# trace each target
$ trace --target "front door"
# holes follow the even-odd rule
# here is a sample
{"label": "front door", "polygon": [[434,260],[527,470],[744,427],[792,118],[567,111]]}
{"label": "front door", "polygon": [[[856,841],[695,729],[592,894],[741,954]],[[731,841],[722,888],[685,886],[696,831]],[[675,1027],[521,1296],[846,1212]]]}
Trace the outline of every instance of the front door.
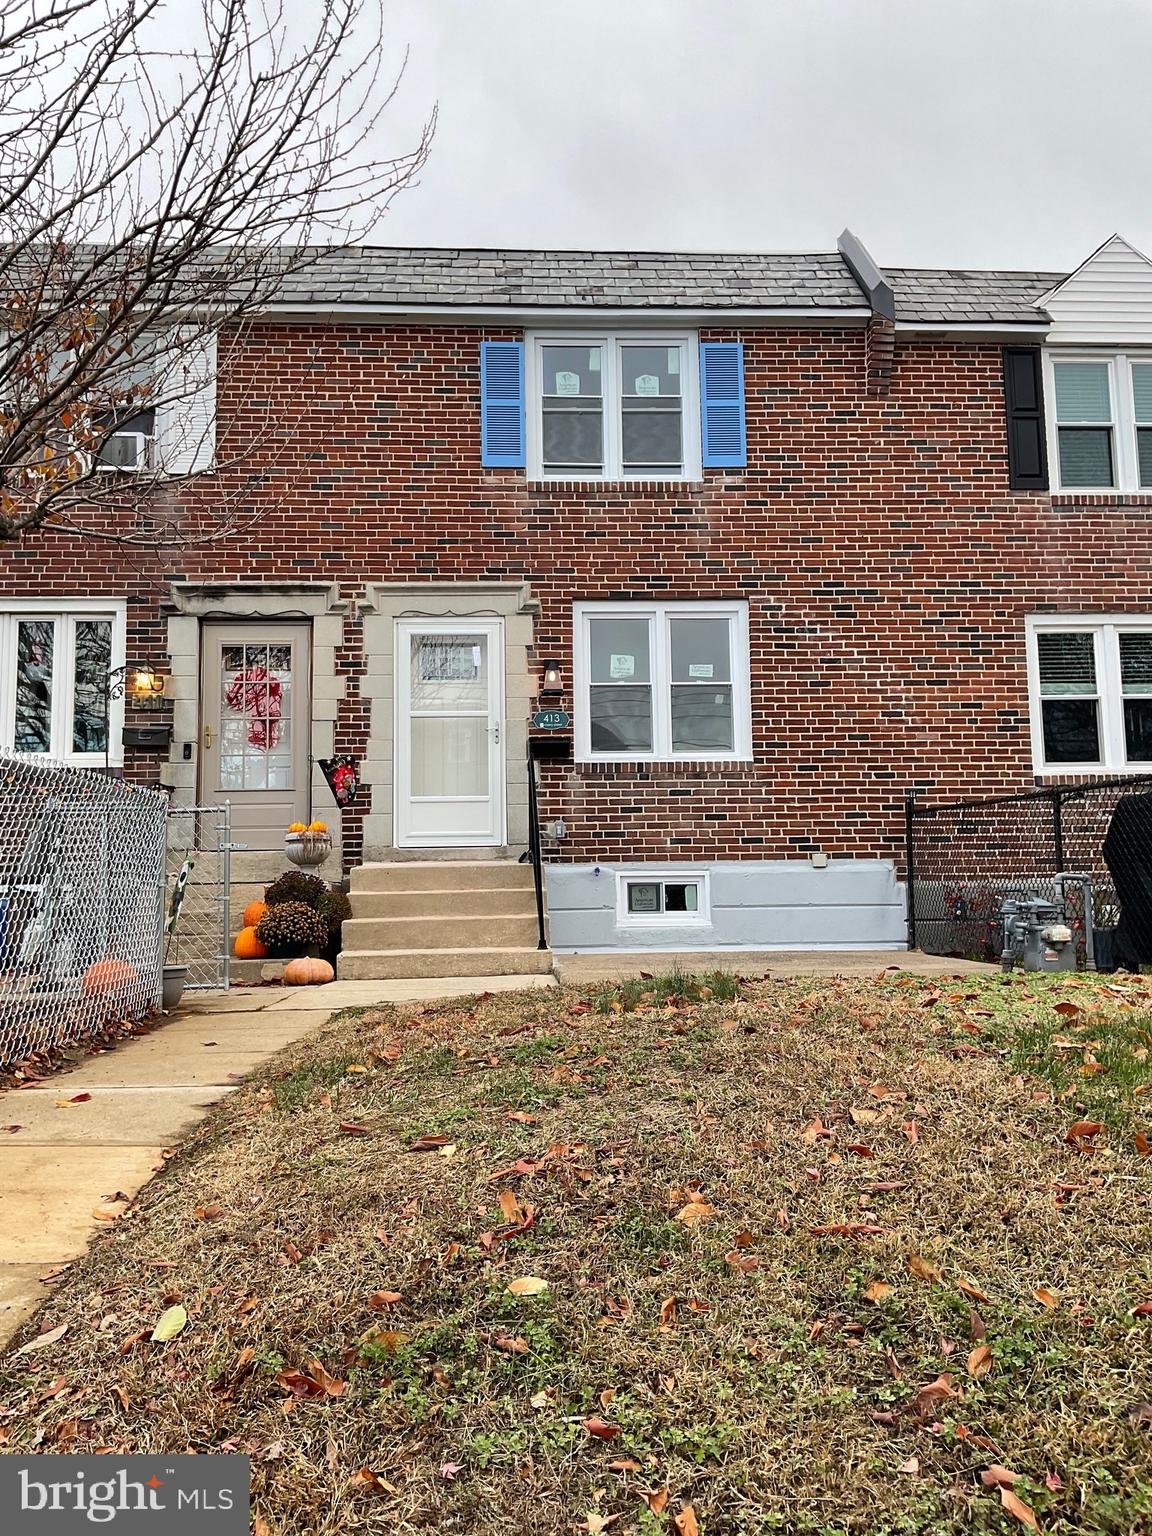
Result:
{"label": "front door", "polygon": [[307,624],[205,624],[202,634],[200,796],[204,804],[230,801],[232,842],[254,849],[282,849],[285,832],[292,821],[309,821],[310,736],[310,630]]}
{"label": "front door", "polygon": [[397,620],[396,844],[400,847],[497,846],[504,842],[503,670],[503,633],[501,620],[444,620]]}

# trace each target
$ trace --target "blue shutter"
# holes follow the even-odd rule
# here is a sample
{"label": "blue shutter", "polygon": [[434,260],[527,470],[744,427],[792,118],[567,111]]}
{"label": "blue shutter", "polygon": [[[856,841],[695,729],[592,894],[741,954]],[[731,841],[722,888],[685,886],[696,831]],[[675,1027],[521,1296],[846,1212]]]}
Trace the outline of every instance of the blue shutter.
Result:
{"label": "blue shutter", "polygon": [[482,462],[486,467],[525,467],[524,346],[522,342],[485,341],[481,343]]}
{"label": "blue shutter", "polygon": [[742,342],[711,342],[700,344],[702,436],[702,462],[705,467],[744,467],[747,463],[744,388],[743,347]]}

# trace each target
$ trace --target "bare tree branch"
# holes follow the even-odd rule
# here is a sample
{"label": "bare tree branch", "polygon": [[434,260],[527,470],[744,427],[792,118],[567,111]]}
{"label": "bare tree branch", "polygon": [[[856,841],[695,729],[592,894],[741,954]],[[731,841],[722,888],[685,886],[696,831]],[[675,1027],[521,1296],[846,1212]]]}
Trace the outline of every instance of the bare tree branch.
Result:
{"label": "bare tree branch", "polygon": [[[277,0],[196,0],[196,26],[180,25],[183,47],[168,44],[171,18],[164,0],[0,0],[0,493],[0,537],[10,539],[38,526],[146,545],[216,541],[252,521],[252,487],[232,473],[228,495],[196,496],[189,486],[206,467],[238,469],[256,444],[233,441],[226,456],[213,451],[215,424],[205,403],[242,351],[246,322],[276,300],[287,280],[339,247],[355,244],[418,173],[430,149],[434,113],[412,147],[388,159],[374,153],[374,138],[402,78],[382,79],[382,0],[313,0],[306,26],[287,22]],[[108,461],[129,430],[148,446],[131,467],[115,468]]]}

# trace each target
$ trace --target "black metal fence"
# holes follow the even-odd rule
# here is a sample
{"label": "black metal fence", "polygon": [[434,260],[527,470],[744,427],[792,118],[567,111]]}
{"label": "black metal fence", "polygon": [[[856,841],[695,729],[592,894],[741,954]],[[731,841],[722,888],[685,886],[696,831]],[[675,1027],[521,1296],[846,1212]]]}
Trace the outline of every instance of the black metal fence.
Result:
{"label": "black metal fence", "polygon": [[930,953],[995,961],[1003,948],[999,912],[1004,899],[1035,895],[1063,903],[1076,938],[1081,963],[1101,969],[1130,968],[1152,962],[1152,775],[1053,788],[995,798],[924,806],[910,795],[906,809],[906,848],[910,946]]}

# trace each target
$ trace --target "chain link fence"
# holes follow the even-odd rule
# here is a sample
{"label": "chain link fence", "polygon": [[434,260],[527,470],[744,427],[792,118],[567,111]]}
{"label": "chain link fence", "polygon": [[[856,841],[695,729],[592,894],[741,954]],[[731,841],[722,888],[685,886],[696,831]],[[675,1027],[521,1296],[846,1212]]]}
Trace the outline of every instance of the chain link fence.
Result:
{"label": "chain link fence", "polygon": [[[228,988],[230,946],[230,806],[226,803],[208,806],[171,805],[168,809],[166,870],[170,932],[167,937],[166,964],[187,967],[186,989]],[[178,886],[182,892],[174,918],[172,914],[172,897]]]}
{"label": "chain link fence", "polygon": [[1080,962],[1101,969],[1135,969],[1152,962],[1152,775],[1055,788],[1019,795],[926,806],[909,797],[906,816],[910,946],[931,953],[997,962],[1002,948],[1001,903],[1034,895],[1063,904],[1075,935]]}
{"label": "chain link fence", "polygon": [[0,753],[0,1065],[81,1039],[119,1021],[143,1016],[159,1006],[161,995],[164,905],[166,795],[99,774],[70,768],[39,757]]}

